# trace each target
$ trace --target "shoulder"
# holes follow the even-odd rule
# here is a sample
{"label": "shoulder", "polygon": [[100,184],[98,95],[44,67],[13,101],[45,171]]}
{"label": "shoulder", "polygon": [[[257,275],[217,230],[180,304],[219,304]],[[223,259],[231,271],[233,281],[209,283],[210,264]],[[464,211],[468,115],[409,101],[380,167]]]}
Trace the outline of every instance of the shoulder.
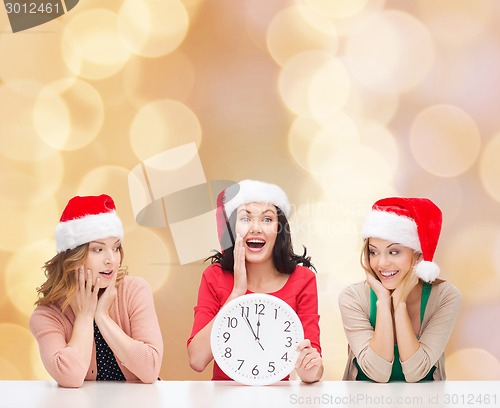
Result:
{"label": "shoulder", "polygon": [[290,279],[296,280],[300,279],[307,280],[316,280],[316,273],[309,268],[301,265],[297,265],[292,273],[290,277]]}
{"label": "shoulder", "polygon": [[367,301],[369,296],[369,286],[366,281],[361,281],[356,283],[348,285],[341,290],[339,294],[338,301],[341,306],[350,303],[354,302]]}
{"label": "shoulder", "polygon": [[119,284],[117,290],[117,292],[128,297],[133,296],[138,293],[152,293],[152,289],[150,285],[147,280],[142,277],[138,276],[133,276],[125,275]]}
{"label": "shoulder", "polygon": [[53,305],[43,305],[36,307],[30,317],[29,324],[30,330],[34,333],[43,328],[47,324],[52,324],[48,322],[63,325],[68,321],[68,317],[63,314],[61,310],[57,307]]}
{"label": "shoulder", "polygon": [[460,290],[456,286],[451,283],[447,281],[440,281],[440,282],[432,284],[432,289],[436,294],[438,298],[447,301],[453,300],[451,301],[461,302],[462,296]]}
{"label": "shoulder", "polygon": [[227,281],[228,280],[232,281],[234,275],[229,271],[223,270],[219,263],[213,263],[207,267],[203,272],[203,278],[208,281],[211,282]]}

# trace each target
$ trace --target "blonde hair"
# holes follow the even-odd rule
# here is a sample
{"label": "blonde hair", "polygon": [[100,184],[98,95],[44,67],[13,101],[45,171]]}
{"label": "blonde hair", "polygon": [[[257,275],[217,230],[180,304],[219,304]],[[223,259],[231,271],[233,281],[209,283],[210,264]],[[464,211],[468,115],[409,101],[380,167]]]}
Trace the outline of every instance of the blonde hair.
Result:
{"label": "blonde hair", "polygon": [[[360,261],[362,267],[366,272],[372,274],[378,281],[379,279],[377,275],[370,265],[370,259],[369,238],[364,240],[363,248],[361,252]],[[421,252],[415,251],[413,253],[413,258],[410,270],[413,274],[415,267],[421,258]],[[401,284],[403,293],[407,291],[410,284],[411,273],[407,273],[407,274]],[[418,281],[421,281],[420,277]]]}
{"label": "blonde hair", "polygon": [[[89,249],[89,242],[75,248],[57,254],[53,258],[46,262],[42,268],[47,279],[41,286],[36,289],[38,293],[38,299],[34,305],[57,305],[63,313],[73,299],[76,293],[76,287],[75,270],[83,264],[87,256]],[[120,282],[124,276],[128,274],[127,267],[122,265],[124,254],[123,247],[120,245],[119,250],[121,257],[120,266],[116,280],[116,287]]]}

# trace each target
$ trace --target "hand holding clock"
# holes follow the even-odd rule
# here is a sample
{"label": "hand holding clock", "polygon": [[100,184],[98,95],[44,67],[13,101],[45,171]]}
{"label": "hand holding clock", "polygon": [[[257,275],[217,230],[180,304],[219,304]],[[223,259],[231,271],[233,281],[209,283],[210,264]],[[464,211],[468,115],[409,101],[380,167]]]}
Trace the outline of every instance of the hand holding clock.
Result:
{"label": "hand holding clock", "polygon": [[295,366],[297,373],[303,382],[314,382],[319,380],[323,373],[323,367],[322,358],[319,352],[313,347],[312,347],[309,339],[305,339],[298,344],[297,349],[300,353]]}

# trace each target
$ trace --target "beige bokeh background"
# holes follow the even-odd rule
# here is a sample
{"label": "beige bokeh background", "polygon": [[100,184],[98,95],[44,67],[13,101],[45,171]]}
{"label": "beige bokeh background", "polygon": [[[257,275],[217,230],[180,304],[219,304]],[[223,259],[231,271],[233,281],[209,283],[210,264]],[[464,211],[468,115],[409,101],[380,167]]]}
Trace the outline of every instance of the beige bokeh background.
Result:
{"label": "beige bokeh background", "polygon": [[436,255],[443,277],[455,283],[463,293],[463,307],[446,352],[449,380],[500,379],[500,271],[500,129],[498,119],[500,100],[500,3],[495,0],[390,1],[378,0],[128,0],[108,2],[83,0],[65,16],[27,31],[12,34],[2,4],[0,16],[0,379],[48,379],[27,324],[36,296],[35,288],[44,280],[40,265],[55,254],[54,228],[68,199],[74,195],[109,193],[114,198],[125,227],[125,261],[131,273],[145,277],[152,286],[165,345],[161,378],[169,380],[210,379],[210,368],[200,375],[189,369],[185,344],[190,332],[199,279],[205,266],[202,261],[180,264],[170,229],[140,226],[135,222],[128,186],[129,172],[145,160],[180,145],[195,142],[207,181],[256,178],[282,185],[295,207],[291,220],[296,250],[306,245],[317,269],[325,375],[324,380],[340,380],[348,354],[336,298],[344,285],[364,278],[359,263],[359,228],[372,202],[387,195],[428,196],[444,211],[443,233]]}

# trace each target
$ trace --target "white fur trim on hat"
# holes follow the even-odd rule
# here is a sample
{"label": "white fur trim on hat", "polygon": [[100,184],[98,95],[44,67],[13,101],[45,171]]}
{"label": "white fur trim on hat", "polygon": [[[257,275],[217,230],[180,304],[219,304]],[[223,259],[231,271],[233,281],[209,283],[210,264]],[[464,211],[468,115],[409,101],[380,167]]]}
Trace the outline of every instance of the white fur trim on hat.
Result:
{"label": "white fur trim on hat", "polygon": [[372,237],[386,240],[403,245],[412,249],[420,252],[421,250],[420,242],[417,230],[417,225],[413,219],[390,212],[384,211],[373,210],[367,217],[363,226],[361,234],[364,239]]}
{"label": "white fur trim on hat", "polygon": [[224,205],[227,217],[230,217],[233,211],[237,209],[240,205],[253,202],[265,203],[272,204],[280,208],[287,218],[290,213],[290,205],[286,193],[281,188],[276,185],[259,181],[251,180],[242,180],[234,187],[236,188],[240,187],[235,196],[227,200]]}
{"label": "white fur trim on hat", "polygon": [[58,223],[56,229],[56,247],[58,253],[63,252],[69,249],[73,249],[80,245],[90,242],[97,239],[102,239],[112,237],[116,237],[123,240],[123,229],[121,221],[115,211],[105,213],[89,215],[80,218]]}

